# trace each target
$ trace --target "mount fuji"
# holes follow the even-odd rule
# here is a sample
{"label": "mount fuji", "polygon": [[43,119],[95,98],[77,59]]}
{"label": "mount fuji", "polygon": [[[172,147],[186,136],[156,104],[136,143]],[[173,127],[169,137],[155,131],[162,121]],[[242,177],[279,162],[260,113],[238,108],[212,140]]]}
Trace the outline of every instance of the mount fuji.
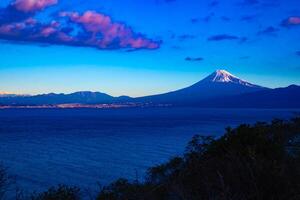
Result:
{"label": "mount fuji", "polygon": [[144,102],[144,101],[148,102],[157,103],[167,103],[186,104],[187,102],[191,103],[195,103],[201,101],[217,97],[223,97],[242,94],[247,93],[255,92],[265,90],[269,90],[269,88],[264,87],[250,83],[235,76],[225,70],[217,70],[202,80],[196,83],[191,86],[178,90],[162,94],[149,96],[138,98],[136,100]]}

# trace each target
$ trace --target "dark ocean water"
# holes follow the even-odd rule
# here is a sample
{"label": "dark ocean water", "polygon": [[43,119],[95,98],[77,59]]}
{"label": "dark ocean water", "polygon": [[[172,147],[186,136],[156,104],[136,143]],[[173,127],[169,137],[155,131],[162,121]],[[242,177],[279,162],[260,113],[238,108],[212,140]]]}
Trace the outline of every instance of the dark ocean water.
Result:
{"label": "dark ocean water", "polygon": [[188,141],[196,134],[221,136],[224,132],[224,128],[230,126],[234,127],[242,123],[253,123],[257,121],[269,121],[274,118],[280,118],[287,119],[294,116],[300,110],[224,109],[178,108],[128,108],[124,109],[14,109],[0,110],[0,161],[9,168],[9,172],[16,177],[18,185],[28,191],[43,190],[51,186],[61,183],[79,186],[83,188],[97,188],[97,183],[106,184],[117,178],[122,177],[131,179],[142,178],[147,168],[161,163],[176,155],[181,155]]}

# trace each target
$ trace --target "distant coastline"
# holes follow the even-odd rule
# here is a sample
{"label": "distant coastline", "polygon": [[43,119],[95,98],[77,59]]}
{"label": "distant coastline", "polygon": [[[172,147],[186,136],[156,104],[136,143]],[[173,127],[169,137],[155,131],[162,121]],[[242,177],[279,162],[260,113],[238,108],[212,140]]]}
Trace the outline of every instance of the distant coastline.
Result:
{"label": "distant coastline", "polygon": [[81,108],[85,108],[104,109],[123,108],[127,108],[146,107],[169,107],[173,105],[169,104],[161,104],[141,103],[133,103],[113,104],[115,103],[109,104],[84,104],[73,103],[69,104],[65,104],[45,105],[7,105],[1,106],[0,104],[0,109],[66,109]]}

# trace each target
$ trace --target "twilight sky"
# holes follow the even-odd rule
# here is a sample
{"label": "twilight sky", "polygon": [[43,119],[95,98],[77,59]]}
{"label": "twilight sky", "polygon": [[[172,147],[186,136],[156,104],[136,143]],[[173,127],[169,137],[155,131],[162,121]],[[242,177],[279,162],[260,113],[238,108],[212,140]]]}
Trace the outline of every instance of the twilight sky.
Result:
{"label": "twilight sky", "polygon": [[300,1],[292,0],[132,0],[0,0],[0,92],[33,94],[54,92],[58,93],[62,92],[67,93],[84,90],[99,91],[111,94],[116,96],[121,95],[140,96],[159,93],[177,89],[190,85],[200,80],[217,69],[225,69],[242,78],[254,83],[269,87],[277,87],[300,83]]}

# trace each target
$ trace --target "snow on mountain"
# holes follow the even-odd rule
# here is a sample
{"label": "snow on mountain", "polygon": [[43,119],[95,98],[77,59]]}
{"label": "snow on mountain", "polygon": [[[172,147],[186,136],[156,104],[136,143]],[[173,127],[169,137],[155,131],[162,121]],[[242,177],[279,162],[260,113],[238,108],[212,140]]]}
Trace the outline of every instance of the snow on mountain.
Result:
{"label": "snow on mountain", "polygon": [[257,85],[256,85],[243,80],[233,75],[227,71],[225,70],[216,70],[216,71],[201,81],[204,82],[216,82],[227,83],[231,83],[238,84],[250,87],[262,87]]}

